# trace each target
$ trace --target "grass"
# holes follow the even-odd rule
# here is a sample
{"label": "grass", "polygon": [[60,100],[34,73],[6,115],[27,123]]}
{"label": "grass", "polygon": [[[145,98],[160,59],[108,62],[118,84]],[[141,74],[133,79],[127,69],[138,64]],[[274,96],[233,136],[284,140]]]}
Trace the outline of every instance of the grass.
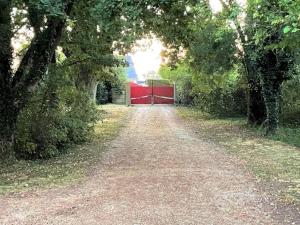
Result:
{"label": "grass", "polygon": [[130,109],[124,106],[106,105],[100,108],[105,111],[105,118],[97,123],[95,127],[95,135],[92,142],[69,150],[68,152],[50,160],[24,161],[17,161],[10,165],[5,167],[0,165],[0,195],[1,195],[40,188],[45,188],[65,185],[82,180],[91,166],[99,161],[103,153],[107,148],[107,143],[115,138],[118,134],[121,128],[125,123],[126,118]]}
{"label": "grass", "polygon": [[270,139],[282,142],[298,147],[300,147],[300,127],[296,128],[295,127],[291,127],[285,126],[287,127],[281,127],[276,135],[271,136],[269,137]]}
{"label": "grass", "polygon": [[300,202],[300,128],[293,128],[281,127],[277,135],[268,137],[264,137],[261,131],[255,128],[251,128],[246,125],[245,118],[229,118],[225,119],[215,118],[191,108],[179,107],[177,111],[179,116],[186,120],[191,121],[194,126],[202,137],[216,142],[222,145],[231,154],[233,154],[244,160],[248,168],[252,170],[258,179],[269,185],[275,195],[285,202],[299,204]]}

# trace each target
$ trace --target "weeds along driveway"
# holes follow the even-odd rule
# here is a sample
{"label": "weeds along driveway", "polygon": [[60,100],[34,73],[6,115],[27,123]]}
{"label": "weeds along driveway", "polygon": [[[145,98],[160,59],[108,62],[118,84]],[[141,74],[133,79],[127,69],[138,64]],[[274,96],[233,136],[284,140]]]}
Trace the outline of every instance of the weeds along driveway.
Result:
{"label": "weeds along driveway", "polygon": [[127,125],[110,145],[110,149],[104,153],[100,163],[92,169],[91,174],[82,183],[67,187],[26,193],[22,195],[10,196],[0,198],[0,224],[95,224],[108,225],[159,224],[163,225],[172,224],[193,224],[197,225],[220,224],[224,225],[241,224],[265,224],[287,224],[283,222],[277,222],[271,219],[272,212],[269,206],[267,195],[258,190],[251,174],[246,171],[242,162],[231,156],[226,155],[220,146],[201,139],[195,136],[176,117],[175,109],[169,106],[141,106],[133,109]]}

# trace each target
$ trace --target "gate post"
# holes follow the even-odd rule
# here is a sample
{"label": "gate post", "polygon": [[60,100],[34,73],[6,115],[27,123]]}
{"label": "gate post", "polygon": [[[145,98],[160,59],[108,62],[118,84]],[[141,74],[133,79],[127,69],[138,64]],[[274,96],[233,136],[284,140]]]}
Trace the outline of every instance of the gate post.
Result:
{"label": "gate post", "polygon": [[174,94],[173,92],[174,105],[176,105],[176,82],[174,82],[173,87],[173,88]]}
{"label": "gate post", "polygon": [[126,85],[125,90],[126,88],[125,93],[125,104],[128,106],[132,105],[131,104],[131,93],[130,82],[127,82]]}
{"label": "gate post", "polygon": [[153,77],[152,79],[152,91],[151,100],[151,104],[154,105],[154,92],[153,81]]}

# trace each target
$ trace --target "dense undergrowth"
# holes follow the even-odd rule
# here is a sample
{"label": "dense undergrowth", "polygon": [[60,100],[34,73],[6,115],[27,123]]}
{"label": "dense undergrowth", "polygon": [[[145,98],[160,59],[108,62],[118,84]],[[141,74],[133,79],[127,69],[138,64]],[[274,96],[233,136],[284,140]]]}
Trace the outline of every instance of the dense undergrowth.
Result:
{"label": "dense undergrowth", "polygon": [[64,72],[53,71],[51,75],[40,85],[38,89],[32,97],[30,102],[22,112],[18,119],[17,126],[15,150],[17,159],[44,159],[53,157],[63,152],[72,145],[81,144],[88,140],[92,133],[95,122],[101,117],[100,113],[96,111],[96,106],[90,101],[89,96],[76,88],[68,74]]}
{"label": "dense undergrowth", "polygon": [[[234,69],[212,77],[209,76],[200,72],[194,71],[185,61],[176,65],[176,67],[172,69],[167,66],[162,66],[160,72],[163,78],[172,80],[176,83],[177,99],[177,104],[181,105],[192,106],[203,112],[205,112],[215,116],[227,117],[240,116],[247,116],[247,101],[248,89],[243,72],[239,66],[237,65]],[[291,79],[284,82],[282,86],[282,92],[280,102],[280,125],[281,127],[278,132],[278,135],[285,133],[291,133],[295,132],[295,128],[300,127],[300,87],[300,69],[297,67]]]}

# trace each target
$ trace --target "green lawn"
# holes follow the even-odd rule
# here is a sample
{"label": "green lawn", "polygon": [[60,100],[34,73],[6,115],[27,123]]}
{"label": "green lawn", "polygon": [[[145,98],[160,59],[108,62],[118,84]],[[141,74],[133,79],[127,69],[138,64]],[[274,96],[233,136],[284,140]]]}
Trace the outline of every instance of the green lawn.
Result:
{"label": "green lawn", "polygon": [[281,128],[276,136],[272,136],[267,138],[262,135],[262,132],[255,128],[251,128],[246,125],[245,118],[233,118],[223,119],[215,118],[191,108],[179,107],[177,111],[179,116],[186,120],[193,122],[195,128],[201,137],[212,140],[220,144],[225,147],[229,153],[233,154],[244,160],[246,164],[254,173],[258,179],[270,185],[276,195],[282,200],[289,203],[300,203],[300,128]]}
{"label": "green lawn", "polygon": [[130,108],[124,106],[110,105],[106,105],[99,108],[99,109],[106,111],[104,120],[97,123],[95,127],[95,136],[92,142],[69,150],[68,152],[57,157],[49,160],[25,161],[17,161],[9,166],[0,166],[0,195],[13,192],[25,191],[37,188],[59,186],[77,182],[84,178],[89,168],[94,164],[100,160],[102,154],[107,148],[107,143],[112,140],[117,136],[120,129],[125,123],[124,122],[129,112]]}

